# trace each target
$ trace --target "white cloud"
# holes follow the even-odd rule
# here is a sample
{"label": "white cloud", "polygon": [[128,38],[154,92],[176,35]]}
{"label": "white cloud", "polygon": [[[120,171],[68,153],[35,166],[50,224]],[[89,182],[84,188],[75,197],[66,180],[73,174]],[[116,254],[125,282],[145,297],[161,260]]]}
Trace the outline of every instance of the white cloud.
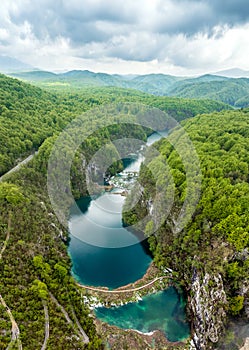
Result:
{"label": "white cloud", "polygon": [[125,2],[121,0],[87,0],[81,1],[51,0],[17,0],[13,2],[6,0],[2,0],[0,6],[0,54],[8,55],[44,69],[89,69],[108,72],[133,73],[161,72],[175,74],[185,74],[200,73],[238,66],[245,69],[249,69],[248,57],[249,53],[249,22],[245,8],[246,1],[239,0],[240,4],[244,10],[241,11],[229,0],[221,6],[213,0],[129,0]]}
{"label": "white cloud", "polygon": [[8,39],[9,39],[9,33],[7,29],[5,28],[0,28],[0,41],[4,41]]}

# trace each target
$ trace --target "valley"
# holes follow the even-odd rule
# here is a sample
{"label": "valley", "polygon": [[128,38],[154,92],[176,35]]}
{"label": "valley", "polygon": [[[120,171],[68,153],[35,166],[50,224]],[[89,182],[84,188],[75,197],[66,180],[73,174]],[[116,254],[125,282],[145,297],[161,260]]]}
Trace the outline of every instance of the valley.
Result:
{"label": "valley", "polygon": [[[111,345],[114,350],[133,343],[136,349],[147,347],[152,349],[155,343],[165,349],[211,349],[226,336],[226,323],[237,318],[247,323],[248,311],[248,165],[248,109],[233,110],[235,102],[230,100],[225,103],[208,99],[170,97],[153,95],[135,90],[131,90],[129,85],[121,87],[78,87],[69,91],[54,87],[49,89],[36,81],[37,87],[0,74],[0,118],[1,152],[0,172],[2,177],[0,184],[0,253],[1,292],[0,321],[0,348],[6,349],[11,341],[14,348],[33,349],[104,349]],[[69,227],[65,227],[56,215],[48,194],[47,183],[48,162],[54,145],[60,134],[80,114],[81,126],[72,123],[71,130],[78,130],[77,137],[81,137],[81,130],[88,136],[73,157],[69,184],[65,182],[65,193],[57,193],[62,199],[62,210],[68,213],[72,204],[66,195],[70,188],[74,199],[80,201],[90,195],[86,174],[93,170],[94,181],[103,175],[103,169],[90,161],[103,145],[115,145],[115,141],[124,138],[144,142],[153,131],[138,124],[136,108],[142,105],[143,114],[151,108],[159,109],[166,113],[158,116],[162,125],[169,122],[163,115],[168,115],[182,125],[170,130],[169,137],[156,142],[151,149],[161,153],[156,155],[148,151],[138,172],[138,185],[133,187],[127,197],[119,195],[109,195],[126,203],[119,212],[120,228],[124,230],[122,221],[127,225],[138,225],[147,236],[155,270],[141,281],[152,259],[140,247],[141,253],[146,259],[144,266],[137,266],[143,259],[135,252],[129,262],[131,270],[133,265],[139,270],[137,274],[128,273],[125,282],[117,269],[118,283],[109,275],[109,286],[105,279],[94,282],[94,275],[90,272],[91,280],[85,280],[86,287],[78,285],[71,248],[78,249],[80,259],[82,253],[79,243],[70,236]],[[155,338],[101,322],[93,318],[85,298],[91,298],[91,288],[102,286],[99,291],[92,290],[93,296],[111,304],[120,299],[120,295],[107,296],[104,287],[116,288],[129,283],[139,283],[124,291],[126,300],[136,301],[140,292],[142,298],[148,293],[166,289],[173,284],[165,276],[165,269],[170,269],[174,282],[187,296],[187,313],[191,328],[191,338],[185,342],[169,341],[160,333],[156,333]],[[192,188],[199,174],[191,173],[190,187],[186,185],[187,171],[178,152],[188,153],[180,130],[186,130],[199,157],[202,178],[200,199],[188,223],[180,232],[174,227],[188,192]],[[173,179],[174,201],[166,219],[155,232],[153,228],[159,217],[153,215],[160,191],[166,180],[169,188]],[[117,146],[110,146],[104,156],[109,162],[106,171],[109,178],[123,171],[122,152]],[[71,153],[69,140],[64,137],[60,159],[65,160]],[[129,210],[125,209],[138,190],[141,199]],[[118,124],[112,113],[112,105],[119,110],[122,123]],[[26,157],[29,161],[15,171],[7,173]],[[64,178],[54,168],[51,176],[58,181]],[[172,174],[166,173],[161,163],[166,160]],[[13,336],[13,324],[18,324],[18,337]],[[217,78],[214,90],[227,79]],[[84,205],[83,212],[89,210],[90,200]],[[212,90],[213,79],[205,78],[207,82]],[[237,348],[242,340],[234,335]],[[99,223],[106,219],[106,215],[98,216]],[[149,168],[158,176],[154,179]],[[97,257],[94,251],[92,264]],[[124,270],[127,265],[122,257]],[[97,131],[91,133],[93,125]],[[85,234],[89,237],[90,227]],[[129,231],[132,240],[135,236]],[[84,279],[83,269],[79,267]],[[33,158],[27,158],[33,152]]]}

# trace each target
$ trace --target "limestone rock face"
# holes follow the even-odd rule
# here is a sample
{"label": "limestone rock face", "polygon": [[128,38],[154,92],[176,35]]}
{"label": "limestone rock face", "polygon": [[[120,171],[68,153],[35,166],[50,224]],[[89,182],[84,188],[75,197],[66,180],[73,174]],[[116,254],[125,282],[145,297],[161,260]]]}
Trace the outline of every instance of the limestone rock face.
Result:
{"label": "limestone rock face", "polygon": [[242,281],[241,282],[241,286],[239,291],[239,295],[243,296],[244,298],[244,308],[245,314],[249,321],[249,280],[244,280]]}
{"label": "limestone rock face", "polygon": [[210,275],[207,273],[202,277],[195,271],[193,275],[191,287],[191,293],[190,308],[193,315],[193,321],[194,335],[193,335],[190,347],[191,350],[202,350],[213,349],[209,344],[218,342],[221,333],[226,319],[225,305],[227,304],[226,294],[225,293],[221,276],[218,274],[214,275]]}

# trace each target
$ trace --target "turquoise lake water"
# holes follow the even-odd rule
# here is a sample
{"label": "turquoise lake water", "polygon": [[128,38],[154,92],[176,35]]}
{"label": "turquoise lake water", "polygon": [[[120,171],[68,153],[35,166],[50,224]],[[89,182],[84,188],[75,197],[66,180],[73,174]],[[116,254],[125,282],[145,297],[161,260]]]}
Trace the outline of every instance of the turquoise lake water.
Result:
{"label": "turquoise lake water", "polygon": [[[87,285],[100,286],[106,286],[110,288],[115,288],[129,283],[135,281],[143,276],[152,260],[146,248],[146,243],[140,244],[138,239],[135,235],[123,228],[121,213],[124,197],[106,193],[90,203],[89,207],[85,209],[89,203],[89,197],[81,199],[78,204],[84,214],[80,218],[72,213],[69,226],[72,233],[69,248],[69,253],[73,262],[73,276],[80,282]],[[124,245],[124,247],[118,248],[109,248],[109,246],[116,246]],[[89,244],[96,241],[98,245]],[[112,210],[114,205],[116,211]]]}
{"label": "turquoise lake water", "polygon": [[[83,284],[95,286],[106,286],[110,288],[115,288],[135,281],[143,276],[152,260],[145,240],[141,243],[138,237],[124,228],[122,222],[122,208],[126,197],[119,195],[107,192],[96,198],[84,197],[77,201],[77,205],[81,212],[80,214],[73,206],[69,222],[70,238],[69,251],[73,264],[72,273],[77,280]],[[125,171],[138,171],[143,160],[143,156],[139,153],[136,159],[126,166]],[[161,135],[153,134],[147,140],[147,146],[149,146],[161,138]]]}
{"label": "turquoise lake water", "polygon": [[146,296],[140,301],[136,303],[130,303],[119,307],[105,308],[99,308],[95,309],[95,314],[99,319],[112,325],[114,325],[124,329],[134,329],[146,333],[151,332],[155,330],[159,330],[163,332],[169,341],[180,341],[186,339],[189,335],[190,329],[185,317],[185,302],[183,296],[178,293],[175,288],[171,287],[167,289],[167,290]]}
{"label": "turquoise lake water", "polygon": [[[120,195],[107,192],[95,198],[83,197],[76,204],[81,213],[72,206],[69,223],[70,239],[68,250],[73,263],[72,274],[81,284],[96,286],[105,286],[113,289],[136,281],[144,275],[152,260],[146,241],[142,241],[135,235],[124,228],[122,222],[122,209],[125,197]],[[185,320],[184,298],[173,287],[164,291],[144,297],[142,301],[111,309],[100,308],[96,309],[96,316],[104,321],[122,328],[132,328],[145,333],[159,329],[172,341],[179,341],[189,336],[189,327]],[[138,171],[143,158],[141,153],[137,158],[127,165],[125,171]],[[147,145],[151,145],[162,136],[154,134],[147,139]],[[119,182],[121,174],[119,176],[115,181]],[[117,187],[113,192],[121,190]]]}

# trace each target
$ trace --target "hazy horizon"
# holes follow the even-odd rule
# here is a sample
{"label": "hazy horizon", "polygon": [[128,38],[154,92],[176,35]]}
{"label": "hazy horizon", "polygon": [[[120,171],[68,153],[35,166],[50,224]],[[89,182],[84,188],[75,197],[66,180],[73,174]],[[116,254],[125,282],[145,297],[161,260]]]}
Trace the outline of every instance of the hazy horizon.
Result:
{"label": "hazy horizon", "polygon": [[0,6],[0,55],[6,55],[17,59],[42,70],[56,71],[77,69],[98,72],[125,74],[142,74],[159,73],[183,76],[191,76],[239,67],[245,70],[249,70],[249,34],[249,8],[247,0],[234,1],[230,0],[223,3],[212,0],[142,0],[122,2],[118,0],[83,0],[73,0],[67,3],[65,0],[43,1],[20,0],[14,3],[6,0],[2,0]]}
{"label": "hazy horizon", "polygon": [[[39,67],[34,67],[30,66],[29,68],[25,69],[16,69],[11,70],[11,68],[6,69],[2,69],[1,64],[1,58],[5,58],[10,60],[13,60],[20,64],[23,64],[28,66],[28,62],[19,61],[18,59],[4,55],[0,55],[0,73],[6,74],[17,73],[23,73],[35,71],[45,71],[50,73],[59,74],[67,73],[73,71],[82,71],[80,72],[88,71],[96,74],[101,73],[112,75],[117,75],[125,77],[131,76],[130,77],[134,76],[147,75],[140,73],[119,73],[118,71],[110,73],[105,71],[90,70],[84,67],[80,67],[72,69],[68,68],[58,70],[50,68],[46,69]],[[237,78],[241,73],[241,77],[243,77],[243,73],[247,76],[249,76],[249,72],[239,67],[231,67],[227,69],[214,72],[207,71],[197,74],[198,73],[193,74],[189,73],[184,75],[177,74],[173,74],[162,72],[151,72],[146,74],[151,75],[170,75],[178,77],[196,77],[204,75],[218,75],[222,76],[222,73],[226,74],[232,77],[233,72]]]}

